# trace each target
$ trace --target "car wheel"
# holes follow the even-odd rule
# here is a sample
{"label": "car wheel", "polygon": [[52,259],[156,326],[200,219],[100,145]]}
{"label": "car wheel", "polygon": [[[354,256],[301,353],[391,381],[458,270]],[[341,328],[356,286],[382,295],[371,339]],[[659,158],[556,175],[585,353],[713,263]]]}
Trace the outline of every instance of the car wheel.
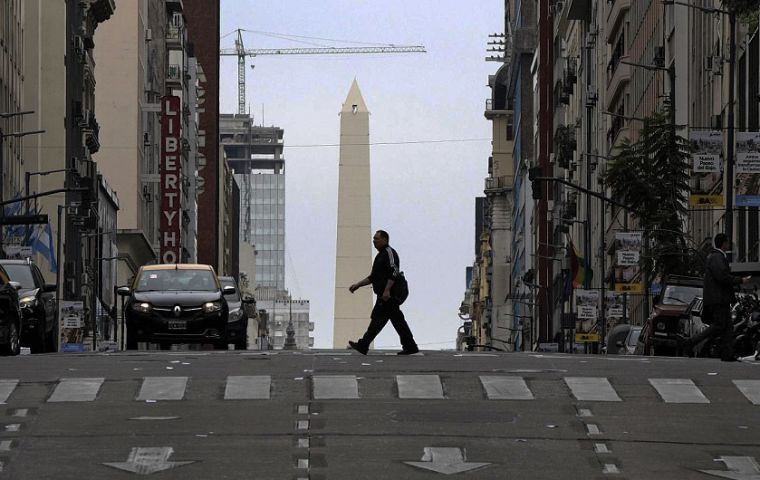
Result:
{"label": "car wheel", "polygon": [[43,328],[36,334],[35,338],[32,339],[30,343],[30,350],[32,354],[43,353],[45,352],[45,332]]}
{"label": "car wheel", "polygon": [[8,341],[6,344],[0,345],[0,354],[14,356],[20,354],[20,341],[18,324],[15,322],[11,322],[8,327]]}
{"label": "car wheel", "polygon": [[55,329],[52,329],[49,333],[45,335],[45,352],[58,352],[58,347],[56,339]]}

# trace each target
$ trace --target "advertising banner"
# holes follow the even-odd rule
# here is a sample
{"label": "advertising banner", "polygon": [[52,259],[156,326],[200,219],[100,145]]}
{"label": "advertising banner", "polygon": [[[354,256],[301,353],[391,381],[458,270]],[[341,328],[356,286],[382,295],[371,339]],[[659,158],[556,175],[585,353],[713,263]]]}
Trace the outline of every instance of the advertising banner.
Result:
{"label": "advertising banner", "polygon": [[85,323],[83,301],[59,301],[59,328],[60,336],[59,340],[61,352],[81,352],[85,351],[84,345]]}
{"label": "advertising banner", "polygon": [[181,148],[181,102],[178,96],[164,96],[161,100],[161,135],[162,139],[161,148],[160,182],[161,188],[159,241],[160,245],[160,263],[181,263],[181,226],[182,218],[181,203],[182,187],[181,164],[182,155]]}
{"label": "advertising banner", "polygon": [[642,293],[642,288],[640,278],[640,269],[639,264],[642,245],[642,232],[617,232],[615,236],[616,261],[615,270],[615,292]]}
{"label": "advertising banner", "polygon": [[576,316],[578,320],[595,320],[598,318],[599,302],[600,295],[598,290],[574,289]]}
{"label": "advertising banner", "polygon": [[692,152],[692,173],[690,182],[691,188],[689,199],[689,205],[707,207],[724,205],[723,190],[722,152],[723,148],[722,132],[718,130],[692,130],[689,139]]}
{"label": "advertising banner", "polygon": [[623,318],[624,314],[624,294],[615,292],[607,291],[605,294],[605,309],[606,313],[605,315],[607,319],[614,319]]}
{"label": "advertising banner", "polygon": [[735,205],[738,207],[760,207],[760,132],[736,132],[736,174]]}

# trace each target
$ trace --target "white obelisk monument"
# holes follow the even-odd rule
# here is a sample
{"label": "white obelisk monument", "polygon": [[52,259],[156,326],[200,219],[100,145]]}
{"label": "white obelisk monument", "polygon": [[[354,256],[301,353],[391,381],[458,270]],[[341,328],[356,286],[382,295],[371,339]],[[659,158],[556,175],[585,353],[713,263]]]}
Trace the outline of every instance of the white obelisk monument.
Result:
{"label": "white obelisk monument", "polygon": [[358,340],[366,330],[373,305],[372,287],[364,287],[351,294],[348,287],[368,276],[371,270],[373,250],[372,244],[370,190],[369,113],[356,80],[354,80],[340,114],[339,188],[338,199],[334,321],[333,348],[346,348],[349,340]]}

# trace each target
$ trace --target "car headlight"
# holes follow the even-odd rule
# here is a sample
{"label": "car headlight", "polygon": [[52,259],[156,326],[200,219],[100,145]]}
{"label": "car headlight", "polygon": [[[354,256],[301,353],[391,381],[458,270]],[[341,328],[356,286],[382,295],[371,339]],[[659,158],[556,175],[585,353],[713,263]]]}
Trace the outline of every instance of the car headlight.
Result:
{"label": "car headlight", "polygon": [[204,313],[212,313],[217,312],[221,310],[221,303],[219,302],[206,302],[202,307]]}
{"label": "car headlight", "polygon": [[231,311],[230,311],[228,315],[228,322],[234,322],[238,321],[243,318],[244,313],[242,309],[236,309]]}
{"label": "car headlight", "polygon": [[150,303],[144,302],[140,302],[142,303],[138,303],[134,304],[133,309],[137,312],[146,314],[151,312],[152,311],[152,307]]}
{"label": "car headlight", "polygon": [[32,308],[36,306],[37,302],[37,300],[35,296],[27,296],[20,299],[19,302],[21,308]]}

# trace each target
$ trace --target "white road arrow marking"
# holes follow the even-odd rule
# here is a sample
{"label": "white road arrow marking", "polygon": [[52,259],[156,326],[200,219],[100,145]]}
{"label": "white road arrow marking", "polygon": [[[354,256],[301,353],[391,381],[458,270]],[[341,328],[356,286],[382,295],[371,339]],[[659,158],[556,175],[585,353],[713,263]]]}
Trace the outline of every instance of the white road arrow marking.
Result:
{"label": "white road arrow marking", "polygon": [[169,459],[173,452],[173,448],[169,447],[138,447],[132,449],[126,462],[109,462],[103,464],[105,465],[117,469],[142,475],[146,475],[194,463],[194,461],[171,462]]}
{"label": "white road arrow marking", "polygon": [[718,470],[699,470],[702,472],[709,475],[736,480],[760,480],[760,467],[757,462],[753,457],[743,456],[723,456],[715,460],[725,463],[728,470],[724,471]]}
{"label": "white road arrow marking", "polygon": [[421,462],[403,462],[409,465],[415,467],[449,475],[465,472],[490,465],[489,463],[481,463],[465,462],[465,457],[464,450],[459,448],[425,447],[423,456]]}

